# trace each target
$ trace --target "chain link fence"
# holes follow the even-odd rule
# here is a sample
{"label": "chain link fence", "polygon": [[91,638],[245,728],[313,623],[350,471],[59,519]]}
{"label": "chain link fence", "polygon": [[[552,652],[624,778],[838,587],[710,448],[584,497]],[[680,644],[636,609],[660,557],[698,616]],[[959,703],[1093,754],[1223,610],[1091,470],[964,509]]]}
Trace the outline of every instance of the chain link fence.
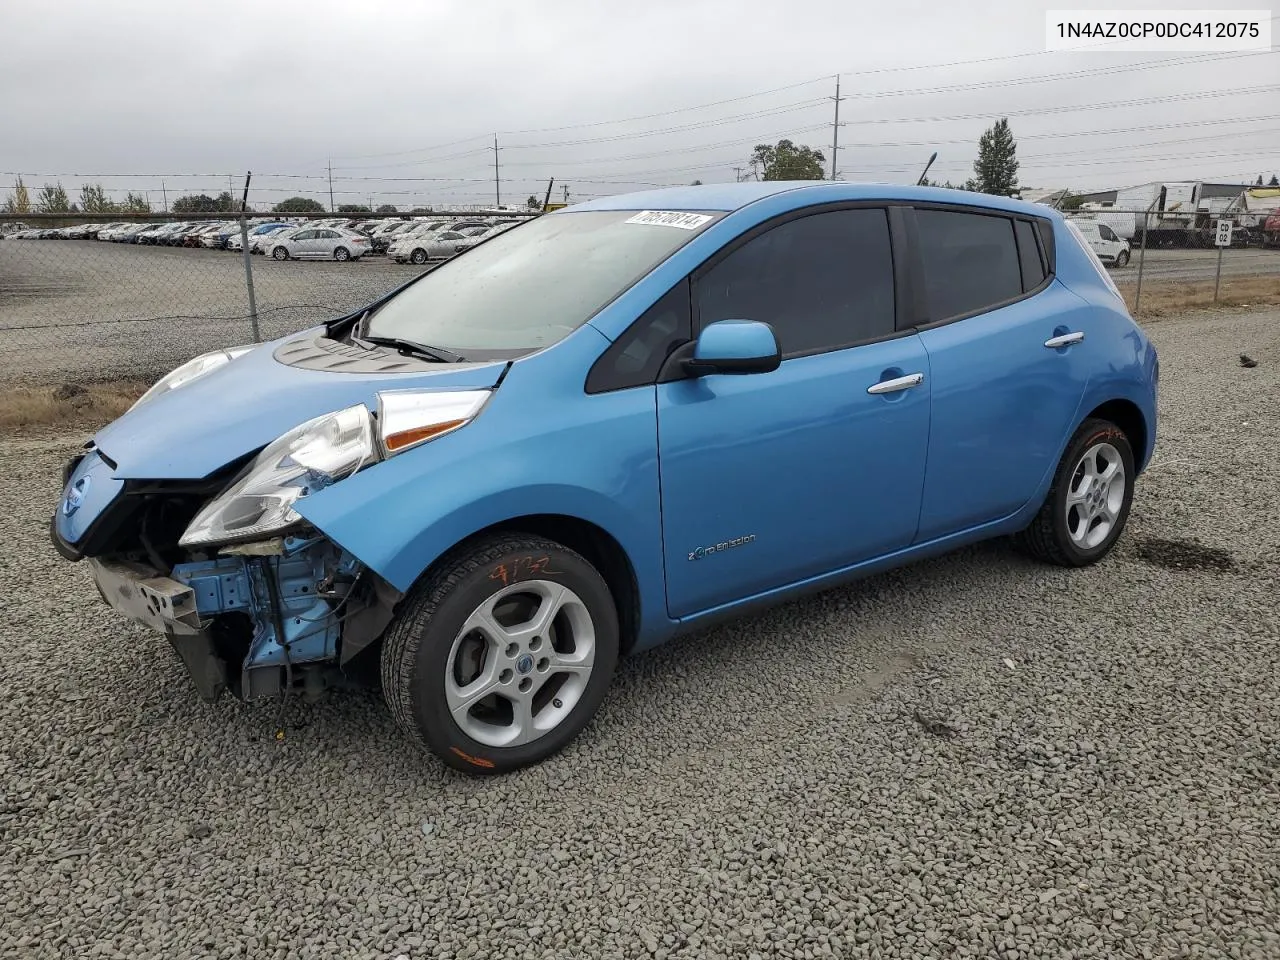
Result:
{"label": "chain link fence", "polygon": [[[0,333],[5,339],[0,384],[92,383],[124,379],[150,381],[199,352],[273,338],[354,310],[432,267],[402,248],[400,263],[384,251],[396,236],[435,222],[437,236],[525,219],[505,212],[355,220],[326,214],[288,216],[290,227],[357,229],[372,237],[372,251],[338,261],[331,250],[320,259],[274,259],[271,249],[246,255],[239,247],[245,234],[253,245],[282,221],[263,216],[229,221],[225,213],[178,217],[40,215],[0,224]],[[1232,245],[1215,248],[1217,218],[1186,224],[1146,211],[1105,210],[1069,214],[1108,263],[1112,277],[1140,317],[1214,304],[1280,302],[1280,217],[1232,218]],[[451,256],[455,247],[437,243],[430,256]]]}
{"label": "chain link fence", "polygon": [[[281,218],[258,217],[227,220],[227,214],[188,217],[122,216],[86,218],[63,215],[32,215],[0,225],[0,331],[5,343],[0,383],[27,384],[128,380],[149,381],[200,352],[273,338],[355,310],[434,266],[435,259],[454,255],[457,246],[498,227],[528,218],[508,213],[362,219],[321,215],[288,215],[289,226],[271,231]],[[432,224],[439,225],[398,264],[385,250],[395,237]],[[256,250],[263,239],[311,231],[334,235],[317,243],[279,241],[247,255],[242,248],[245,235]],[[347,244],[342,238],[350,230],[370,238],[368,245]]]}
{"label": "chain link fence", "polygon": [[1216,305],[1280,302],[1280,211],[1252,214],[1242,213],[1214,214],[1203,211],[1185,213],[1111,208],[1065,212],[1109,269],[1129,305],[1139,318]]}

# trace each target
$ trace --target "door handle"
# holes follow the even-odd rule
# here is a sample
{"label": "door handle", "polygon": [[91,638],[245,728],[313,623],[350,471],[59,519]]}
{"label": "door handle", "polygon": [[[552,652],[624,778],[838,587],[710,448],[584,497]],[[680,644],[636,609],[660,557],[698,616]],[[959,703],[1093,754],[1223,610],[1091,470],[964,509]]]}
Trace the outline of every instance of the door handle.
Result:
{"label": "door handle", "polygon": [[878,395],[896,392],[912,388],[921,384],[924,379],[923,373],[915,373],[876,383],[866,389],[868,394]]}
{"label": "door handle", "polygon": [[1055,349],[1075,344],[1081,342],[1085,336],[1083,332],[1073,332],[1051,338],[1044,343],[1045,348]]}

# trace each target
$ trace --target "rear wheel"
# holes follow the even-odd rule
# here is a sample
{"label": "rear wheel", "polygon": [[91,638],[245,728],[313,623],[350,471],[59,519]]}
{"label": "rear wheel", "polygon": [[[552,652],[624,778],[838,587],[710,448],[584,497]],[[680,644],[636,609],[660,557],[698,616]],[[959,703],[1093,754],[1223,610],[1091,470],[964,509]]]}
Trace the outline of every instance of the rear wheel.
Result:
{"label": "rear wheel", "polygon": [[282,246],[278,246],[273,249],[272,256],[274,260],[281,261],[289,259],[289,254],[286,248]]}
{"label": "rear wheel", "polygon": [[1130,254],[1128,250],[1121,250],[1117,256],[1116,261],[1117,266],[1122,267],[1127,266],[1130,261]]}
{"label": "rear wheel", "polygon": [[478,541],[460,548],[414,589],[384,639],[381,666],[383,694],[398,725],[448,765],[473,774],[498,774],[534,764],[561,750],[587,725],[606,693],[620,652],[616,609],[604,579],[582,556],[562,545],[537,537],[509,534]]}
{"label": "rear wheel", "polygon": [[1136,475],[1133,452],[1126,434],[1108,420],[1088,419],[1078,429],[1061,460],[1045,502],[1031,524],[1015,538],[1020,546],[1037,559],[1062,566],[1079,567],[1095,563],[1109,553],[1123,531],[1131,506]]}
{"label": "rear wheel", "polygon": [[413,250],[410,256],[410,260],[414,264],[420,265],[426,262],[427,258],[425,250],[418,248]]}
{"label": "rear wheel", "polygon": [[334,251],[334,259],[338,261],[343,262],[350,260],[351,256],[347,248],[339,246]]}

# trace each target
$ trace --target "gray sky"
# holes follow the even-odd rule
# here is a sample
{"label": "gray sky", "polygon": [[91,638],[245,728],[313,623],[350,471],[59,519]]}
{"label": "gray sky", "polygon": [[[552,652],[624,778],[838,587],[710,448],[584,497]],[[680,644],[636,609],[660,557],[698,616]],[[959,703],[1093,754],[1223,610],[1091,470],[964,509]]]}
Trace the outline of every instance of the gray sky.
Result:
{"label": "gray sky", "polygon": [[[1159,179],[1239,179],[1280,173],[1280,92],[1273,90],[1152,103],[1143,100],[1280,84],[1280,54],[1044,53],[1044,10],[1065,5],[1043,0],[902,0],[874,5],[831,0],[795,4],[758,0],[651,0],[633,5],[585,0],[433,0],[423,3],[382,0],[210,0],[49,0],[6,6],[0,18],[8,41],[0,69],[0,188],[22,172],[30,189],[57,177],[73,196],[92,173],[110,190],[149,190],[158,209],[162,178],[169,196],[227,189],[227,174],[255,171],[251,202],[264,207],[296,192],[328,202],[327,160],[332,157],[336,201],[398,204],[493,201],[493,133],[498,133],[503,202],[542,194],[551,175],[578,199],[658,184],[732,180],[755,144],[785,137],[831,152],[834,75],[842,72],[839,172],[848,180],[913,181],[933,148],[940,152],[931,177],[961,181],[970,176],[977,138],[994,119],[1007,113],[1019,146],[1022,185],[1098,189]],[[1093,1],[1094,8],[1167,8],[1171,3]]]}

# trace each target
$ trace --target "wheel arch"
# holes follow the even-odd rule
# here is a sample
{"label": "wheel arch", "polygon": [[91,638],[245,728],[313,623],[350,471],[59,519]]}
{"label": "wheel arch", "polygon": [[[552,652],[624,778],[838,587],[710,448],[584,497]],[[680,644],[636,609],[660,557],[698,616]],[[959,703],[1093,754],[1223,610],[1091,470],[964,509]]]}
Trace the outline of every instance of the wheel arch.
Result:
{"label": "wheel arch", "polygon": [[1111,422],[1124,432],[1140,465],[1139,470],[1145,468],[1146,453],[1149,436],[1149,427],[1139,406],[1130,400],[1122,398],[1114,398],[1094,406],[1083,419],[1101,419]]}

